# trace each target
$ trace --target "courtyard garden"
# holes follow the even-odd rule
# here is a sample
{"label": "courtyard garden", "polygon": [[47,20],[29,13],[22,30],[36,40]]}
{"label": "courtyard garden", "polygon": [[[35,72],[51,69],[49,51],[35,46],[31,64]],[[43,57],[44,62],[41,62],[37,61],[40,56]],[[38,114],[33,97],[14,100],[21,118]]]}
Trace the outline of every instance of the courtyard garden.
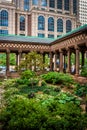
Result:
{"label": "courtyard garden", "polygon": [[[86,97],[87,93],[87,83],[81,84],[75,82],[72,76],[68,74],[66,74],[55,72],[48,72],[48,73],[37,76],[36,73],[30,70],[25,70],[27,71],[23,71],[20,75],[20,78],[12,79],[5,80],[0,82],[0,88],[3,88],[4,92],[2,94],[2,106],[0,109],[0,119],[1,129],[4,130],[55,130],[85,130],[87,127],[87,116],[86,105],[87,101]],[[85,105],[85,109],[84,109],[80,106]]]}

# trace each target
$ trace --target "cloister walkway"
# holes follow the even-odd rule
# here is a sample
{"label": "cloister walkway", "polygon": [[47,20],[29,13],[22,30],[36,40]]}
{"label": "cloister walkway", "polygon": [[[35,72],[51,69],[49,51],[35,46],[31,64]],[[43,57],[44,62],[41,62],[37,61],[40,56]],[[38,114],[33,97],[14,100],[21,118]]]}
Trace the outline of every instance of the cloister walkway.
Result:
{"label": "cloister walkway", "polygon": [[[87,25],[84,25],[56,39],[42,38],[26,36],[8,35],[0,35],[0,53],[5,53],[6,55],[6,74],[7,76],[10,75],[9,67],[10,65],[10,56],[8,56],[12,53],[15,53],[16,55],[16,65],[18,65],[20,64],[21,56],[23,53],[28,53],[32,51],[36,51],[44,56],[46,55],[44,54],[49,54],[50,60],[50,70],[53,71],[57,71],[58,67],[59,67],[59,71],[62,72],[65,70],[67,70],[68,73],[71,73],[71,54],[74,53],[75,55],[75,74],[78,75],[79,75],[79,67],[84,65],[85,58],[87,58],[86,53],[87,55]],[[80,61],[80,54],[81,52],[82,60],[80,64]],[[67,66],[65,69],[66,61],[66,56],[67,58]],[[57,61],[59,62],[59,66],[58,66]]]}

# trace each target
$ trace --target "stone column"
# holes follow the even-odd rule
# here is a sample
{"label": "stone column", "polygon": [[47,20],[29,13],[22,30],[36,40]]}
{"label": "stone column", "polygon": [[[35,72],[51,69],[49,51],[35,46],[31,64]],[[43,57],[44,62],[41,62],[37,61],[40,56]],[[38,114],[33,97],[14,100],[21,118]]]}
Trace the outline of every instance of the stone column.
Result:
{"label": "stone column", "polygon": [[54,53],[50,52],[50,71],[53,71],[53,54]]}
{"label": "stone column", "polygon": [[69,74],[71,71],[71,57],[70,50],[69,48],[67,54],[68,58],[68,62],[67,71]]}
{"label": "stone column", "polygon": [[54,57],[54,71],[57,71],[57,52],[55,52]]}
{"label": "stone column", "polygon": [[20,64],[22,52],[20,49],[18,52],[18,67]]}
{"label": "stone column", "polygon": [[10,50],[8,48],[6,51],[6,74],[8,77],[9,73],[10,61]]}
{"label": "stone column", "polygon": [[47,0],[47,11],[49,11],[49,0]]}
{"label": "stone column", "polygon": [[62,72],[63,72],[63,51],[62,50],[58,53],[60,53],[60,57],[59,66],[59,71]]}
{"label": "stone column", "polygon": [[16,65],[17,67],[19,62],[18,59],[18,53],[16,53]]}
{"label": "stone column", "polygon": [[[42,64],[46,63],[45,62],[45,53],[44,52],[40,52],[40,53],[42,56]],[[45,69],[43,65],[42,71],[43,70]]]}
{"label": "stone column", "polygon": [[70,14],[73,15],[73,0],[70,0],[70,8],[69,6],[70,10]]}
{"label": "stone column", "polygon": [[79,75],[79,50],[80,49],[76,48],[76,75]]}
{"label": "stone column", "polygon": [[62,11],[64,14],[64,0],[62,0]]}

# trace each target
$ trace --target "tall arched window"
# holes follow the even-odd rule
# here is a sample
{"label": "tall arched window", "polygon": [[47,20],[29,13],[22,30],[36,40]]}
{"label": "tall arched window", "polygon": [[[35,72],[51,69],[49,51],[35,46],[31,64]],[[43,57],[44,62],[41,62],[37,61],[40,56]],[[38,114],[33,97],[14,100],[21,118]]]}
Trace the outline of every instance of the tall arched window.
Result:
{"label": "tall arched window", "polygon": [[48,31],[54,31],[54,20],[51,16],[48,20]]}
{"label": "tall arched window", "polygon": [[57,0],[57,9],[62,9],[62,0]]}
{"label": "tall arched window", "polygon": [[38,0],[32,0],[32,4],[34,5],[38,5]]}
{"label": "tall arched window", "polygon": [[8,26],[8,12],[6,10],[2,10],[0,13],[0,26]]}
{"label": "tall arched window", "polygon": [[77,0],[73,0],[73,13],[76,14],[77,14]]}
{"label": "tall arched window", "polygon": [[72,24],[70,20],[67,20],[66,23],[66,33],[71,31],[72,29]]}
{"label": "tall arched window", "polygon": [[62,19],[58,19],[57,22],[57,32],[63,32],[63,20]]}
{"label": "tall arched window", "polygon": [[49,7],[54,8],[55,8],[55,0],[49,0]]}
{"label": "tall arched window", "polygon": [[29,10],[29,0],[24,0],[24,9],[25,11]]}
{"label": "tall arched window", "polygon": [[47,6],[47,0],[41,0],[41,6]]}
{"label": "tall arched window", "polygon": [[44,30],[45,28],[45,20],[43,16],[39,16],[38,19],[38,30]]}
{"label": "tall arched window", "polygon": [[25,19],[22,15],[20,18],[20,29],[21,31],[25,31]]}
{"label": "tall arched window", "polygon": [[67,11],[69,11],[69,0],[64,0],[64,9]]}

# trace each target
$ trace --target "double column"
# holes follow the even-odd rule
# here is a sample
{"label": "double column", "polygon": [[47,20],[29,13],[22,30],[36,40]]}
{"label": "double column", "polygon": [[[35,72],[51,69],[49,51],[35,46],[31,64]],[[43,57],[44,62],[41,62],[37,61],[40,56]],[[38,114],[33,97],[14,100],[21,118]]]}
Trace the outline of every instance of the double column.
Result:
{"label": "double column", "polygon": [[10,62],[10,50],[8,48],[6,51],[6,76],[9,76]]}
{"label": "double column", "polygon": [[80,61],[79,56],[79,48],[77,46],[76,51],[76,75],[79,75],[79,59]]}

